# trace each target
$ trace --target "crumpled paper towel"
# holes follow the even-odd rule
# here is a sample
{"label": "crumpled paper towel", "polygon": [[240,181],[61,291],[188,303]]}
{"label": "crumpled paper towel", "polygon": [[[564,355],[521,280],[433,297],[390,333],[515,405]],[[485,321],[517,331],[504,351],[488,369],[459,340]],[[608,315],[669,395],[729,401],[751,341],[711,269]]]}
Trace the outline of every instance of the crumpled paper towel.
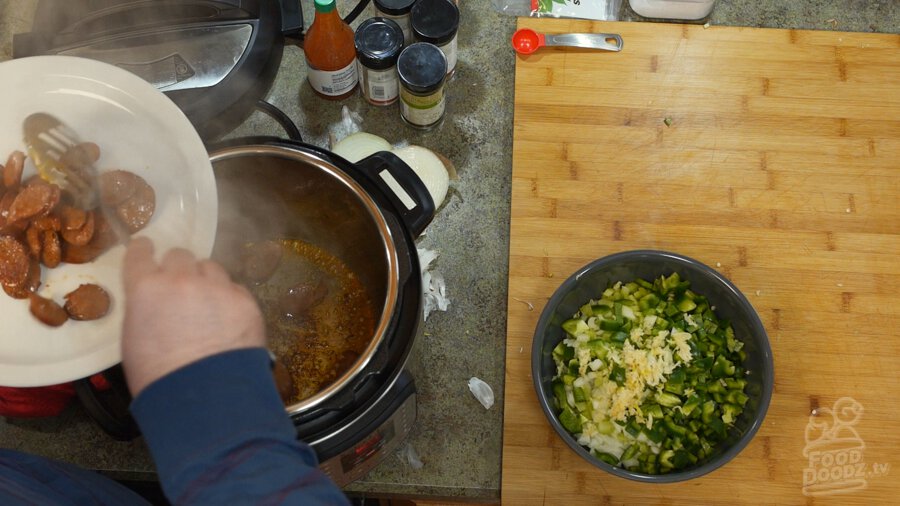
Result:
{"label": "crumpled paper towel", "polygon": [[433,262],[437,259],[438,255],[436,251],[423,248],[417,248],[420,264],[423,285],[424,301],[424,313],[423,318],[427,321],[429,315],[433,310],[445,311],[449,308],[450,300],[446,295],[446,285],[443,276],[432,268]]}

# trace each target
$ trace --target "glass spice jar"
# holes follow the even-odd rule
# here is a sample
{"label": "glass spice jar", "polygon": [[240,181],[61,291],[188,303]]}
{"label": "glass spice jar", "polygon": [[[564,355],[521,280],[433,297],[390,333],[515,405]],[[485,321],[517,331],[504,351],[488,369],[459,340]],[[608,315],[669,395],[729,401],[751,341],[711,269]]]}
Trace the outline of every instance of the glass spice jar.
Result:
{"label": "glass spice jar", "polygon": [[443,118],[445,110],[445,82],[447,74],[447,59],[443,52],[434,44],[419,42],[410,45],[402,50],[397,62],[397,69],[400,82],[400,106],[401,118],[411,126],[421,129],[430,129],[437,125]]}
{"label": "glass spice jar", "polygon": [[379,16],[393,20],[399,25],[403,32],[404,40],[404,47],[413,42],[412,30],[410,23],[410,12],[412,7],[416,0],[374,0],[374,4]]}
{"label": "glass spice jar", "polygon": [[448,61],[447,75],[451,75],[455,70],[457,59],[457,35],[460,19],[460,11],[456,4],[449,0],[416,0],[410,12],[410,21],[414,37],[417,41],[430,43],[440,48]]}
{"label": "glass spice jar", "polygon": [[376,17],[368,19],[359,25],[355,34],[355,44],[359,66],[359,83],[364,98],[371,104],[381,106],[392,104],[397,101],[399,94],[399,81],[396,69],[396,63],[403,46],[403,33],[399,25],[391,19]]}

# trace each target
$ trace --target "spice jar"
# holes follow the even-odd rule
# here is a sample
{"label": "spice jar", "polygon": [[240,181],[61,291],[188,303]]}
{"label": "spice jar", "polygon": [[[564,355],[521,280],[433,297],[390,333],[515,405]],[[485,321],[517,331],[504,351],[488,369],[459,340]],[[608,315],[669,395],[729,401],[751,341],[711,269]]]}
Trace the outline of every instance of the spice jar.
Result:
{"label": "spice jar", "polygon": [[402,50],[397,62],[397,69],[400,82],[400,110],[402,119],[413,127],[424,129],[432,128],[440,122],[445,112],[445,94],[444,85],[447,73],[447,58],[437,46],[429,43],[414,43]]}
{"label": "spice jar", "polygon": [[412,31],[410,23],[410,12],[412,7],[416,0],[374,0],[374,4],[379,16],[393,20],[399,25],[403,32],[405,46],[410,44],[413,40]]}
{"label": "spice jar", "polygon": [[399,93],[399,82],[396,70],[396,63],[403,46],[403,36],[402,29],[393,21],[387,18],[375,17],[364,21],[357,29],[355,35],[355,44],[359,66],[359,83],[363,95],[368,102],[380,106],[392,104],[397,100]]}
{"label": "spice jar", "polygon": [[417,0],[410,11],[410,20],[414,38],[418,41],[430,43],[440,48],[447,60],[447,70],[448,76],[454,72],[457,60],[457,34],[459,26],[460,16],[459,9],[456,4],[449,0]]}

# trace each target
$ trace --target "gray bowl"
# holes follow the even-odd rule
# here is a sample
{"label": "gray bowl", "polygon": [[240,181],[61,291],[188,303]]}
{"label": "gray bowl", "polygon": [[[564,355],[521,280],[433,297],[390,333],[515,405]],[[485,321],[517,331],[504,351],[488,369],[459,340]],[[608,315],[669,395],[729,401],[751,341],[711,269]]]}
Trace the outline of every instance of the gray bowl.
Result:
{"label": "gray bowl", "polygon": [[[669,252],[649,250],[637,250],[614,254],[589,263],[563,282],[547,303],[537,325],[532,346],[532,373],[535,389],[543,411],[551,425],[568,446],[590,463],[616,476],[643,482],[668,483],[692,479],[708,473],[724,465],[733,458],[748,444],[762,424],[769,405],[774,383],[774,364],[766,331],[756,312],[741,292],[727,279],[711,268],[693,259]],[[737,338],[743,341],[747,357],[743,365],[748,372],[746,393],[750,399],[726,439],[721,443],[714,456],[698,466],[673,473],[654,475],[629,471],[602,461],[595,457],[561,426],[552,403],[553,395],[551,383],[556,371],[552,350],[566,336],[560,324],[574,315],[585,302],[599,296],[610,284],[617,281],[628,282],[640,277],[649,281],[676,271],[684,280],[690,281],[692,290],[707,297],[719,317],[730,320]]]}

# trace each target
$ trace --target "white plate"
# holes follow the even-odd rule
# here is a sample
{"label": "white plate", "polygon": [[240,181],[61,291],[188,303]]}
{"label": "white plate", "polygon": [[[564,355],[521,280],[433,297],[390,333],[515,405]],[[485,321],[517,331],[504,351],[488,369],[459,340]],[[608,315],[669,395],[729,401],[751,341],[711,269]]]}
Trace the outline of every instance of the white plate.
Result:
{"label": "white plate", "polygon": [[[60,56],[42,56],[0,62],[0,164],[15,149],[24,151],[22,122],[31,113],[42,111],[55,115],[73,128],[83,140],[97,143],[102,151],[97,170],[125,169],[140,175],[155,189],[156,211],[147,227],[139,233],[153,239],[158,254],[172,247],[184,247],[205,258],[211,253],[217,222],[217,191],[209,157],[197,132],[177,106],[149,83],[118,67],[88,59]],[[27,301],[14,299],[0,292],[0,385],[21,387],[51,385],[89,376],[121,362],[120,337],[123,318],[123,289],[120,277],[124,246],[116,246],[91,263],[79,265],[63,264],[52,270],[44,269],[39,294],[62,303],[65,294],[86,282],[98,283],[109,291],[112,299],[111,313],[96,321],[69,321],[56,329],[39,322],[30,314]],[[33,165],[26,159],[26,176],[35,172]]]}

